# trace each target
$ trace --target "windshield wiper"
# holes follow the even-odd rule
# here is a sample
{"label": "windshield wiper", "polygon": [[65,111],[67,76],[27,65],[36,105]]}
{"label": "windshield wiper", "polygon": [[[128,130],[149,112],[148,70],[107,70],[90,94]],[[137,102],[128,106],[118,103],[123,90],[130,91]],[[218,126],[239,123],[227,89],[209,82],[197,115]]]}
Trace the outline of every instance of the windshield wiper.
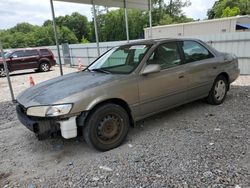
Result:
{"label": "windshield wiper", "polygon": [[92,71],[87,67],[82,71],[86,71],[86,70],[90,72]]}
{"label": "windshield wiper", "polygon": [[101,68],[97,68],[99,69],[91,69],[91,71],[99,72],[103,73],[110,74],[110,72]]}

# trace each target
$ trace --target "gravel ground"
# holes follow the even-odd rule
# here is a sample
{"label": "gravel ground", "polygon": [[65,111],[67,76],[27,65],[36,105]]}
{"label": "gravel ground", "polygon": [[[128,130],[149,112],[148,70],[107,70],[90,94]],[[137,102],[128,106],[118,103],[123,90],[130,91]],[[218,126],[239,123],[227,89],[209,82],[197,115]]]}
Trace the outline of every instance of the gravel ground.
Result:
{"label": "gravel ground", "polygon": [[[38,141],[35,136],[19,123],[16,118],[14,106],[10,101],[6,79],[0,79],[0,183],[0,187],[27,187],[31,188],[38,187],[157,187],[181,187],[185,188],[192,187],[238,187],[250,187],[250,76],[241,76],[233,85],[224,104],[217,106],[212,106],[199,101],[188,104],[146,119],[137,123],[136,127],[130,130],[128,137],[123,145],[111,151],[102,153],[89,148],[81,138],[65,140],[60,137],[44,141]],[[28,74],[17,73],[11,77],[16,94],[29,86],[28,79]],[[40,73],[32,74],[36,83],[59,75],[58,67],[48,73]],[[68,68],[64,72],[71,72],[77,70]]]}

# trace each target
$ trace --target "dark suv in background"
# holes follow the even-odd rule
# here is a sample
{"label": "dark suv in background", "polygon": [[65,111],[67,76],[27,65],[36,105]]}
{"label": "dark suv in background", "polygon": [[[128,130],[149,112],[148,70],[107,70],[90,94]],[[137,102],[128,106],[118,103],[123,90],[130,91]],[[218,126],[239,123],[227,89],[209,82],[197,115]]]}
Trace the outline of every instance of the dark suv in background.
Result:
{"label": "dark suv in background", "polygon": [[[34,69],[38,70],[39,71],[45,72],[49,71],[51,67],[55,65],[56,63],[54,56],[50,49],[44,48],[36,48],[34,49],[19,49],[7,52],[5,55],[6,60],[9,72],[12,72],[17,70]],[[0,76],[5,76],[5,74],[3,62],[2,58],[0,56]]]}

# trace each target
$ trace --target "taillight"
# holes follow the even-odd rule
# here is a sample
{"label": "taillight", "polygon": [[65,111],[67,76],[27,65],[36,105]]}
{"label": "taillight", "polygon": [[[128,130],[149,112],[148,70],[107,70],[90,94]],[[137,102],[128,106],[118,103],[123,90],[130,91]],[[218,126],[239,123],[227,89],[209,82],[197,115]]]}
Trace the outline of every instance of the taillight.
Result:
{"label": "taillight", "polygon": [[52,54],[52,58],[55,59],[54,55],[52,51],[49,52]]}

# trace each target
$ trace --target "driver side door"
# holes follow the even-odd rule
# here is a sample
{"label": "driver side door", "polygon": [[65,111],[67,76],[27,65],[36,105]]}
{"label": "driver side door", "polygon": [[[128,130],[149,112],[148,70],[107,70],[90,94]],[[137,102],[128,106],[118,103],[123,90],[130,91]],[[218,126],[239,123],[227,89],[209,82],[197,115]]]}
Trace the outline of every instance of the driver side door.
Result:
{"label": "driver side door", "polygon": [[185,103],[186,99],[187,80],[186,77],[185,66],[181,57],[180,49],[178,46],[177,42],[173,41],[174,42],[168,42],[164,44],[159,45],[149,58],[146,64],[159,64],[161,67],[161,71],[157,73],[154,73],[146,75],[141,75],[138,82],[139,88],[139,94],[141,106],[140,110],[142,118],[171,108],[179,105]]}
{"label": "driver side door", "polygon": [[11,55],[10,62],[10,66],[12,71],[19,70],[25,69],[24,68],[23,64],[24,56],[24,50],[20,50],[13,52]]}

